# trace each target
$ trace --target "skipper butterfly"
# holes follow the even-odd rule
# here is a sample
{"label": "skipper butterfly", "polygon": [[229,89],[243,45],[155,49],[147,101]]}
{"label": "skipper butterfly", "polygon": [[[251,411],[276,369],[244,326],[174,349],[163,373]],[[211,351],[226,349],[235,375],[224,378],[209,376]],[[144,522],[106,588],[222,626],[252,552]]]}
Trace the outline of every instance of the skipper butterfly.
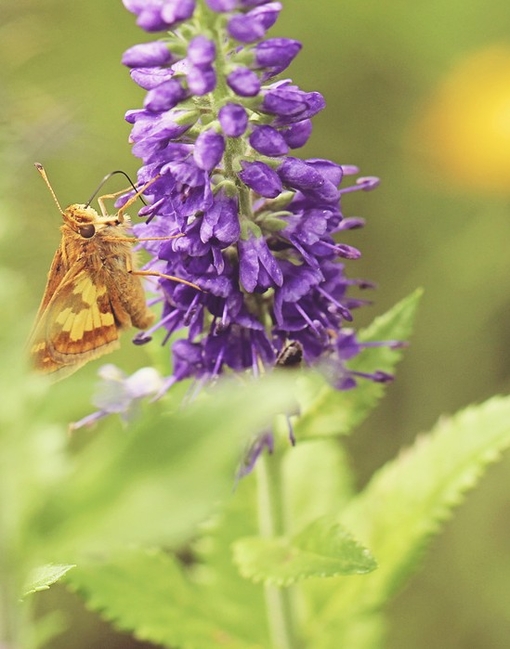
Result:
{"label": "skipper butterfly", "polygon": [[49,189],[63,217],[62,237],[49,271],[47,283],[30,339],[30,353],[35,369],[59,379],[66,377],[88,362],[112,351],[119,346],[119,333],[132,326],[143,330],[151,325],[155,316],[147,307],[141,276],[154,276],[184,283],[200,290],[195,284],[163,273],[138,270],[132,245],[139,241],[159,239],[167,240],[175,237],[157,237],[142,239],[131,237],[131,221],[125,212],[157,178],[152,179],[139,190],[113,216],[107,213],[104,202],[126,191],[98,197],[101,214],[87,204],[73,204],[63,211],[42,167],[36,162],[36,167]]}

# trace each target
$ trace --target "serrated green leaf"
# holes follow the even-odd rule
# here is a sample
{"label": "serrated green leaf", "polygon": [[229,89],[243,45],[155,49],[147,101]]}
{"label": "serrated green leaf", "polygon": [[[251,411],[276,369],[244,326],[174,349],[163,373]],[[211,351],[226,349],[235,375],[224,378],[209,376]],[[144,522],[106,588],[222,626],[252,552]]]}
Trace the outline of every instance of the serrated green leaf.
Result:
{"label": "serrated green leaf", "polygon": [[[368,380],[360,379],[355,389],[340,392],[327,385],[323,385],[317,393],[315,386],[308,387],[305,378],[301,391],[304,402],[301,409],[301,414],[295,425],[295,434],[298,439],[344,435],[350,434],[368,415],[384,394],[385,388],[384,384]],[[422,290],[418,290],[400,302],[387,313],[375,319],[371,326],[359,333],[359,340],[364,342],[392,340],[407,341],[410,336],[418,304],[422,294]],[[393,373],[395,366],[402,356],[402,350],[381,346],[366,348],[349,363],[349,369],[368,374],[378,369],[388,373]]]}
{"label": "serrated green leaf", "polygon": [[283,481],[285,486],[286,502],[285,506],[286,510],[285,523],[287,533],[293,534],[300,530],[317,518],[324,515],[336,515],[352,497],[354,492],[354,477],[345,450],[334,438],[304,441],[286,452],[282,460]]}
{"label": "serrated green leaf", "polygon": [[252,474],[243,478],[237,485],[233,497],[224,503],[220,510],[206,526],[199,541],[194,544],[194,550],[206,576],[200,592],[200,597],[208,599],[211,609],[215,611],[216,618],[220,621],[226,617],[232,629],[244,637],[252,637],[265,647],[270,645],[267,624],[267,614],[263,588],[242,577],[233,561],[231,548],[234,541],[244,536],[258,533],[258,520],[256,500],[255,475]]}
{"label": "serrated green leaf", "polygon": [[[417,309],[423,294],[423,289],[418,288],[384,314],[374,319],[373,323],[359,331],[358,338],[362,341],[379,341],[390,340],[407,341],[412,333]],[[391,349],[383,346],[370,349],[370,353],[355,358],[360,358],[360,365],[355,368],[370,371],[376,368],[371,366],[374,359],[381,364],[384,371],[390,371],[395,364],[395,359]]]}
{"label": "serrated green leaf", "polygon": [[[191,649],[264,649],[265,646],[238,635],[230,626],[226,615],[219,623],[216,610],[210,608],[208,600],[202,597],[200,586],[193,583],[179,563],[169,554],[154,550],[150,551],[135,550],[122,553],[107,563],[90,563],[84,568],[78,567],[65,578],[68,584],[85,598],[89,607],[100,612],[103,617],[122,630],[132,632],[136,638],[169,647]],[[217,597],[222,597],[219,591]]]}
{"label": "serrated green leaf", "polygon": [[271,538],[251,537],[241,539],[233,544],[234,558],[243,576],[256,582],[272,583],[281,586],[286,586],[300,580],[312,577],[327,577],[366,574],[378,566],[369,551],[358,543],[338,522],[330,517],[323,517],[310,524],[299,534],[290,539],[282,537]]}
{"label": "serrated green leaf", "polygon": [[134,542],[156,545],[180,543],[193,532],[197,523],[205,519],[215,502],[231,494],[236,466],[246,439],[270,424],[274,415],[291,407],[294,390],[294,378],[280,375],[246,385],[232,384],[221,386],[188,407],[172,412],[164,411],[162,404],[153,404],[144,418],[128,430],[114,424],[95,439],[78,457],[71,473],[60,481],[46,496],[46,500],[33,514],[31,523],[33,548],[51,559],[75,560],[77,553],[102,551],[111,546]]}
{"label": "serrated green leaf", "polygon": [[45,590],[62,578],[68,571],[76,566],[73,564],[46,564],[48,565],[41,566],[32,571],[29,582],[26,584],[23,596],[29,595],[39,591]]}
{"label": "serrated green leaf", "polygon": [[[130,566],[129,553],[118,557],[102,566],[97,565],[85,566],[69,577],[69,583],[77,589],[90,606],[100,611],[119,628],[132,632],[138,637],[171,646],[221,649],[225,646],[247,649],[264,649],[270,645],[263,588],[241,577],[232,560],[230,545],[239,536],[256,530],[257,523],[254,504],[254,482],[249,475],[237,485],[234,493],[202,528],[202,533],[190,550],[196,560],[191,571],[187,571],[169,555],[162,555],[158,552],[132,553],[134,564]],[[172,588],[172,596],[167,596],[167,588]],[[145,616],[145,601],[150,612]],[[141,609],[133,614],[132,609]]]}
{"label": "serrated green leaf", "polygon": [[430,435],[420,437],[413,446],[379,471],[360,495],[352,500],[342,515],[342,520],[377,556],[380,569],[363,579],[363,584],[352,580],[330,584],[313,594],[317,607],[314,617],[319,629],[330,623],[349,625],[358,616],[364,616],[369,611],[376,611],[383,606],[415,569],[429,539],[462,501],[466,491],[475,486],[488,464],[497,460],[503,450],[510,446],[510,398],[493,398],[480,406],[470,407],[450,418],[442,419]]}

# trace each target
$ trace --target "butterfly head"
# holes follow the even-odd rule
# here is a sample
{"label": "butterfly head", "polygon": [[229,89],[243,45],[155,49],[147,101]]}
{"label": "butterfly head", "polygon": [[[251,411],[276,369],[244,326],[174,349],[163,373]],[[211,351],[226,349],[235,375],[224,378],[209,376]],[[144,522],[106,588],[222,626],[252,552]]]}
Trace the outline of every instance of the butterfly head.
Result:
{"label": "butterfly head", "polygon": [[126,226],[130,226],[130,220],[128,216],[119,212],[117,215],[101,215],[92,207],[82,204],[72,204],[62,214],[65,225],[82,238],[89,239],[109,227]]}

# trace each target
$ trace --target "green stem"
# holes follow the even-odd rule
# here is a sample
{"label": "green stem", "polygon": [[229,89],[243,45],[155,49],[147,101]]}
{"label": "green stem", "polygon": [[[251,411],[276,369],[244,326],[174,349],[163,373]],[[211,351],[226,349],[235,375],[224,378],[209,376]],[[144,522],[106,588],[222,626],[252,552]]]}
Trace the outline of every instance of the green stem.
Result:
{"label": "green stem", "polygon": [[[270,456],[263,455],[257,459],[257,484],[259,529],[262,537],[270,538],[284,534],[284,506],[281,464],[282,454],[276,453]],[[270,635],[273,649],[297,649],[293,620],[290,588],[279,587],[272,585],[265,585],[265,597]]]}

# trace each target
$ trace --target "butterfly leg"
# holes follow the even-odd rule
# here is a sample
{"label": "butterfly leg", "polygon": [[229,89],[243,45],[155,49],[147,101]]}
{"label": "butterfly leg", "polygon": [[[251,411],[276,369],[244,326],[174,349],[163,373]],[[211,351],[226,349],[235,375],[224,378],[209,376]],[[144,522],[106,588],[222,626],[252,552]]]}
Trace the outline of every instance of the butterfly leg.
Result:
{"label": "butterfly leg", "polygon": [[[117,218],[121,223],[124,220],[123,216],[125,211],[145,192],[147,188],[160,178],[160,175],[158,174],[144,185],[131,197],[127,201],[119,210],[117,214]],[[97,199],[103,216],[109,215],[103,202],[107,199],[112,199],[129,191],[129,188],[114,193],[103,195]]]}
{"label": "butterfly leg", "polygon": [[101,241],[115,242],[126,241],[135,244],[139,242],[156,241],[165,241],[186,236],[183,232],[175,235],[171,235],[151,237],[144,237],[140,238],[136,237],[119,237],[117,236],[113,237],[103,236]]}
{"label": "butterfly leg", "polygon": [[199,286],[191,282],[175,276],[162,273],[157,271],[135,270],[131,270],[127,271],[134,275],[144,276],[148,276],[157,277],[162,279],[166,279],[187,285],[200,291],[203,291]]}
{"label": "butterfly leg", "polygon": [[166,279],[187,285],[200,291],[203,291],[199,286],[189,281],[179,278],[175,276],[162,273],[158,271],[140,270],[135,268],[133,264],[133,258],[126,258],[126,269],[129,274],[134,276],[149,277],[158,277],[162,279]]}

